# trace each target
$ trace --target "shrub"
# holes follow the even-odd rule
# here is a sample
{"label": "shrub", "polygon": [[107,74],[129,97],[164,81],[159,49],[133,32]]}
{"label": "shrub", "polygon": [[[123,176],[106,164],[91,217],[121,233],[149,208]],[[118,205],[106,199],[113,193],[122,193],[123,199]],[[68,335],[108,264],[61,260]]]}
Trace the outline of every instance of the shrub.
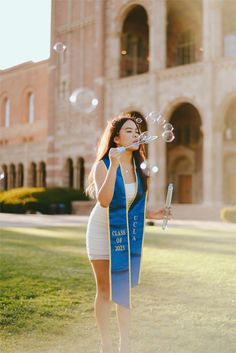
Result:
{"label": "shrub", "polygon": [[222,209],[220,213],[220,216],[223,221],[226,222],[236,223],[236,206],[231,206],[233,207],[227,207]]}
{"label": "shrub", "polygon": [[82,190],[78,190],[70,188],[38,188],[19,188],[13,189],[0,193],[0,211],[6,213],[22,213],[33,212],[31,213],[40,212],[46,214],[67,213],[67,214],[71,213],[71,202],[77,200],[87,200],[89,199]]}

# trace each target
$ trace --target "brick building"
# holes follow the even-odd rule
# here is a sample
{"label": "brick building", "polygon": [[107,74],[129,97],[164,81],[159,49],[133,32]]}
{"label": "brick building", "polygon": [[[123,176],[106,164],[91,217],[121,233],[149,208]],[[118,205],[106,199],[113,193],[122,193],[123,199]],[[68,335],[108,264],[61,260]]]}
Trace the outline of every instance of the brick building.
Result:
{"label": "brick building", "polygon": [[[26,185],[59,185],[85,188],[86,178],[94,159],[97,141],[107,121],[117,114],[124,111],[131,112],[143,120],[141,128],[145,128],[145,116],[151,111],[159,111],[174,126],[176,138],[170,145],[160,141],[149,146],[148,154],[151,165],[158,165],[159,173],[151,178],[150,204],[163,203],[167,182],[174,182],[175,216],[183,218],[218,219],[220,207],[236,202],[236,2],[232,0],[105,0],[52,0],[52,24],[51,45],[61,41],[66,47],[64,52],[59,53],[52,49],[50,59],[39,63],[26,63],[0,72],[0,164],[6,176],[2,184],[4,189]],[[94,91],[99,101],[98,107],[91,113],[79,112],[71,105],[69,98],[72,92],[82,86]],[[160,133],[157,125],[151,123],[148,127],[153,133]]]}

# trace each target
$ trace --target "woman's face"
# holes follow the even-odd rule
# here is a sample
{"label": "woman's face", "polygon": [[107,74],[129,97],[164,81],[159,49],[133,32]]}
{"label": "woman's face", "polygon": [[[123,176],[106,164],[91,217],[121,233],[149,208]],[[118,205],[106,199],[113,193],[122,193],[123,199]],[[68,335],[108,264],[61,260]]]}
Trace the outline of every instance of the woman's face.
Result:
{"label": "woman's face", "polygon": [[[120,130],[119,135],[114,138],[114,140],[118,147],[121,146],[127,146],[135,142],[137,142],[139,136],[139,132],[137,127],[135,123],[131,120],[127,120],[123,125]],[[139,146],[135,146],[130,149],[130,150],[135,151],[133,150],[138,150]]]}

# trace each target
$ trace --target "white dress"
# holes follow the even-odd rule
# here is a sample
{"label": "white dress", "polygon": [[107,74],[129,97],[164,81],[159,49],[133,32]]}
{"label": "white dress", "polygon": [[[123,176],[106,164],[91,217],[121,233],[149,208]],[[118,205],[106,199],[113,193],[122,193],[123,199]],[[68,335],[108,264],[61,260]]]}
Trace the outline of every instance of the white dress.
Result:
{"label": "white dress", "polygon": [[[101,205],[97,202],[92,211],[89,217],[86,235],[86,244],[88,256],[90,260],[100,260],[109,259],[109,245],[108,222],[108,208],[101,207]],[[136,183],[131,183],[125,184],[126,194],[127,200],[129,204],[135,195],[136,189]]]}

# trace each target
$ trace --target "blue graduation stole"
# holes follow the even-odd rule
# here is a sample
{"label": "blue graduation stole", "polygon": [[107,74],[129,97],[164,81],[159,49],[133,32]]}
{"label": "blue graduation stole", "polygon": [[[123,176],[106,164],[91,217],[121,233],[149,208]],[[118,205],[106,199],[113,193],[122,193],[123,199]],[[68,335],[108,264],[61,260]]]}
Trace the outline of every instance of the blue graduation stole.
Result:
{"label": "blue graduation stole", "polygon": [[[125,184],[120,165],[117,169],[116,179],[112,201],[109,206],[108,229],[110,237],[110,298],[118,304],[130,308],[131,306],[131,287],[135,287],[139,283],[141,256],[142,252],[146,205],[146,193],[143,188],[139,168],[138,170],[135,164],[136,186],[136,194],[129,207],[128,206],[125,189]],[[110,163],[110,161],[108,157],[104,157],[103,160],[108,170]]]}

